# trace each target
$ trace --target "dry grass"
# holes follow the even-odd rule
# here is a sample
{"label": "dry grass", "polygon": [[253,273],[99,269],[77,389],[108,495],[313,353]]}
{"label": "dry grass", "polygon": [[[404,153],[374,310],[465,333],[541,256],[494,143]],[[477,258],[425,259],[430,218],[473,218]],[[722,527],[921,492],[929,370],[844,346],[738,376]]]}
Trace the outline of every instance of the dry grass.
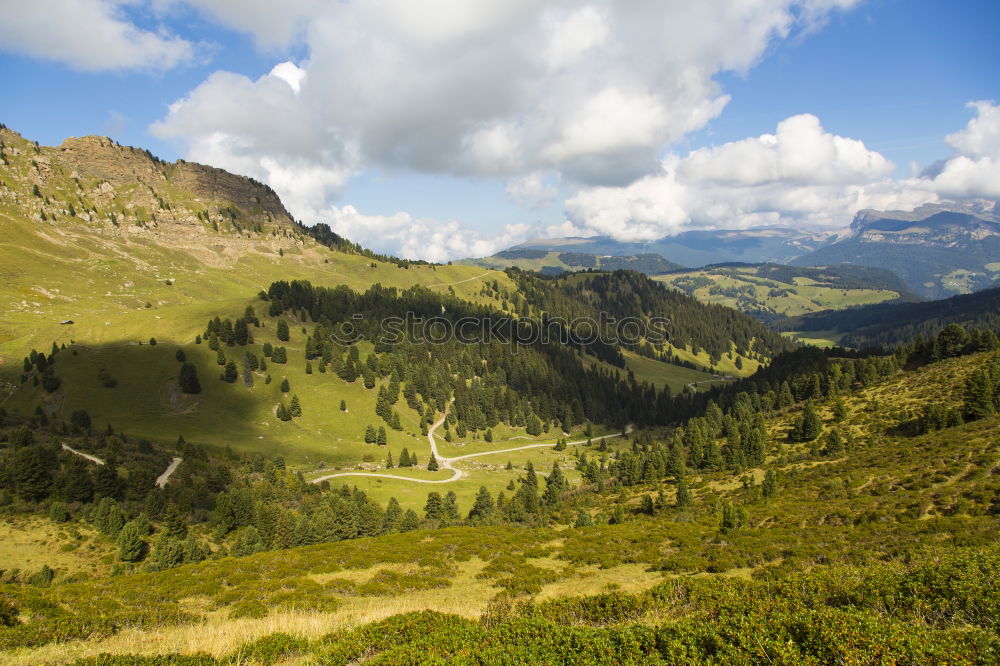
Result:
{"label": "dry grass", "polygon": [[0,570],[10,571],[16,569],[24,574],[33,574],[46,564],[56,572],[57,577],[79,574],[95,577],[107,575],[111,568],[109,562],[117,550],[88,525],[77,523],[56,524],[39,517],[7,517],[0,525]]}

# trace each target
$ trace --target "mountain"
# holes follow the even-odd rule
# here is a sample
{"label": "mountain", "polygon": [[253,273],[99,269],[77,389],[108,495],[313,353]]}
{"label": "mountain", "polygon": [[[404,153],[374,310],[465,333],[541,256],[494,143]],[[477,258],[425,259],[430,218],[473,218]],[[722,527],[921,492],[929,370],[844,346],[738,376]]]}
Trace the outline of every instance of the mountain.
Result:
{"label": "mountain", "polygon": [[887,301],[910,301],[919,300],[897,276],[885,270],[848,265],[821,267],[797,267],[775,264],[750,264],[728,263],[707,266],[700,269],[675,271],[653,277],[658,281],[682,291],[704,302],[716,303],[739,309],[765,321],[825,310],[839,310],[854,306]]}
{"label": "mountain", "polygon": [[513,266],[523,270],[534,270],[546,274],[557,274],[562,272],[593,269],[610,271],[619,270],[632,270],[651,275],[684,268],[680,265],[667,260],[660,255],[651,253],[628,256],[600,255],[569,251],[553,251],[529,248],[512,248],[500,252],[490,257],[462,260],[456,263],[503,269]]}
{"label": "mountain", "polygon": [[761,227],[744,230],[717,230],[689,231],[655,241],[639,243],[617,241],[608,237],[538,239],[526,242],[511,249],[545,250],[551,252],[571,252],[618,256],[631,256],[643,254],[657,254],[672,262],[685,266],[693,267],[716,263],[732,262],[759,263],[766,262],[783,263],[821,247],[835,236],[830,233],[810,233],[784,228]]}
{"label": "mountain", "polygon": [[822,331],[824,336],[846,346],[857,348],[872,346],[892,346],[913,341],[919,336],[926,337],[938,334],[947,324],[955,324],[1000,332],[1000,288],[990,288],[975,293],[958,295],[946,299],[916,303],[881,303],[839,311],[818,312],[775,322],[775,327],[782,331],[809,332]]}
{"label": "mountain", "polygon": [[940,298],[958,293],[966,293],[990,286],[1000,277],[1000,221],[997,217],[996,202],[963,205],[955,204],[923,206],[911,212],[865,210],[858,213],[852,223],[848,234],[832,243],[795,258],[790,263],[799,266],[811,266],[846,263],[888,270],[900,276],[915,291],[925,298]]}

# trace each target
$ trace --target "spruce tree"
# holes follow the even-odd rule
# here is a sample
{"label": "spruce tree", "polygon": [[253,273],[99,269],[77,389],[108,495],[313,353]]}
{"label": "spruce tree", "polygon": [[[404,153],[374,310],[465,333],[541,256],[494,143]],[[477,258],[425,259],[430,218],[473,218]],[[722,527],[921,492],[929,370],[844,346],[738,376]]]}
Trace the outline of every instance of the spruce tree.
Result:
{"label": "spruce tree", "polygon": [[481,486],[478,492],[472,508],[469,514],[469,520],[483,520],[493,513],[494,509],[494,502],[489,492],[485,486]]}
{"label": "spruce tree", "polygon": [[276,335],[277,339],[283,342],[289,341],[290,337],[290,333],[289,328],[287,322],[283,319],[279,319],[276,329]]}
{"label": "spruce tree", "polygon": [[823,427],[822,422],[815,408],[813,401],[811,399],[807,401],[802,417],[801,428],[799,432],[799,441],[813,441],[822,433]]}
{"label": "spruce tree", "polygon": [[399,467],[408,467],[411,465],[409,453],[407,448],[404,448],[400,454],[399,459]]}
{"label": "spruce tree", "polygon": [[439,466],[435,456],[432,452],[427,466],[427,470],[433,472],[439,470]]}
{"label": "spruce tree", "polygon": [[238,369],[234,361],[231,360],[226,363],[223,379],[228,383],[235,383],[239,376]]}
{"label": "spruce tree", "polygon": [[678,480],[676,494],[676,507],[681,508],[688,506],[691,502],[691,496],[684,477],[682,477]]}
{"label": "spruce tree", "polygon": [[299,399],[298,399],[297,395],[293,395],[289,407],[288,412],[293,418],[297,418],[302,416],[302,411]]}
{"label": "spruce tree", "polygon": [[280,386],[280,391],[283,393],[288,393],[290,390],[290,386],[288,381],[287,378],[283,378],[283,379]]}
{"label": "spruce tree", "polygon": [[201,387],[198,378],[196,366],[192,363],[183,363],[180,370],[179,379],[179,385],[182,391],[187,394],[197,394],[201,392]]}
{"label": "spruce tree", "polygon": [[433,491],[428,494],[424,509],[426,519],[431,520],[439,520],[443,518],[444,505],[443,500],[438,492]]}
{"label": "spruce tree", "polygon": [[377,439],[377,435],[375,427],[372,424],[367,425],[364,437],[364,442],[370,444],[375,443]]}
{"label": "spruce tree", "polygon": [[419,526],[419,517],[413,509],[407,509],[402,519],[400,526],[400,532],[407,532],[417,529]]}
{"label": "spruce tree", "polygon": [[121,530],[118,535],[117,541],[117,545],[119,549],[119,559],[124,562],[137,562],[142,560],[145,556],[148,547],[141,533],[139,524],[135,521],[129,521]]}
{"label": "spruce tree", "polygon": [[340,402],[340,411],[347,412],[348,410],[346,401],[342,399]]}
{"label": "spruce tree", "polygon": [[386,464],[386,468],[389,469],[393,468],[393,460],[392,456],[391,451],[387,451]]}
{"label": "spruce tree", "polygon": [[383,426],[379,426],[377,434],[376,443],[381,446],[387,445],[387,437],[385,428]]}

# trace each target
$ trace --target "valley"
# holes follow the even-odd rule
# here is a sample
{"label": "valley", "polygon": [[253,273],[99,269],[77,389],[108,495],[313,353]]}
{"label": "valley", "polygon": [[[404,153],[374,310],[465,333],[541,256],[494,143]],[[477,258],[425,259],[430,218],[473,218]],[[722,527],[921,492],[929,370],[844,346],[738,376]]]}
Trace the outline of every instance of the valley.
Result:
{"label": "valley", "polygon": [[996,651],[996,559],[1000,357],[993,289],[942,302],[923,302],[890,272],[846,266],[718,265],[689,270],[643,257],[556,272],[533,266],[433,264],[377,255],[320,226],[304,227],[259,183],[89,137],[46,149],[3,129],[4,169],[0,172],[4,329],[0,345],[0,510],[9,547],[0,552],[0,659],[11,664],[423,663],[429,660],[555,662],[570,651],[585,663],[889,660],[983,663]]}

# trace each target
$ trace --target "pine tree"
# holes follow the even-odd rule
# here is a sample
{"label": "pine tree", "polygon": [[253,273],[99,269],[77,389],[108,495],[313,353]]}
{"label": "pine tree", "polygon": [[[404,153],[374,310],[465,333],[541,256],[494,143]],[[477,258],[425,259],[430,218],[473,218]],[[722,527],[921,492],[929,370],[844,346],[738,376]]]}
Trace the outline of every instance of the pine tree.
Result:
{"label": "pine tree", "polygon": [[391,450],[387,450],[386,464],[386,468],[389,469],[393,468],[393,460],[391,452]]}
{"label": "pine tree", "polygon": [[279,319],[276,329],[276,335],[277,339],[283,342],[289,341],[290,337],[290,333],[289,328],[287,322],[283,319]]}
{"label": "pine tree", "polygon": [[439,466],[435,456],[432,451],[426,470],[434,472],[439,470]]}
{"label": "pine tree", "polygon": [[292,417],[288,410],[283,402],[279,402],[276,408],[275,414],[278,419],[285,422],[290,421]]}
{"label": "pine tree", "polygon": [[375,427],[372,424],[367,425],[364,437],[364,442],[370,444],[374,444],[377,440],[377,435]]}
{"label": "pine tree", "polygon": [[114,467],[109,459],[108,464],[97,466],[94,476],[94,493],[96,497],[106,497],[116,499],[121,499],[123,487],[122,481]]}
{"label": "pine tree", "polygon": [[990,372],[987,368],[981,368],[974,371],[967,380],[965,385],[963,410],[965,417],[969,420],[977,420],[991,415],[997,411],[997,390]]}
{"label": "pine tree", "polygon": [[653,515],[655,511],[654,501],[652,496],[647,494],[643,496],[642,503],[640,509],[641,512],[647,515]]}
{"label": "pine tree", "polygon": [[399,467],[407,467],[411,466],[410,458],[409,453],[407,448],[404,448],[400,454],[399,459]]}
{"label": "pine tree", "polygon": [[376,441],[377,445],[383,446],[387,444],[387,438],[386,431],[384,427],[380,426],[378,429]]}
{"label": "pine tree", "polygon": [[550,476],[546,477],[546,488],[542,500],[545,504],[551,506],[555,504],[559,501],[561,494],[566,487],[567,483],[559,467],[558,463],[554,463]]}
{"label": "pine tree", "polygon": [[234,361],[231,360],[226,363],[223,379],[228,383],[233,383],[237,380],[239,375],[237,367]]}
{"label": "pine tree", "polygon": [[302,416],[302,411],[300,403],[297,395],[293,395],[289,407],[288,412],[293,418],[297,418]]}
{"label": "pine tree", "polygon": [[175,358],[177,361],[182,363],[186,361],[186,357],[185,353],[183,349],[178,348],[175,353]]}
{"label": "pine tree", "polygon": [[439,493],[435,491],[431,491],[428,495],[424,508],[425,518],[429,520],[441,520],[444,516],[443,512],[444,508],[443,501]]}
{"label": "pine tree", "polygon": [[678,481],[676,492],[676,507],[681,508],[688,506],[691,502],[690,492],[687,486],[685,479],[682,476]]}
{"label": "pine tree", "polygon": [[119,559],[124,562],[136,562],[140,561],[145,557],[148,547],[141,533],[139,524],[135,521],[129,521],[121,530],[118,535],[117,542],[119,550]]}
{"label": "pine tree", "polygon": [[192,394],[197,394],[201,392],[201,387],[198,379],[196,366],[192,363],[183,363],[180,370],[179,379],[179,385],[183,393]]}
{"label": "pine tree", "polygon": [[491,443],[494,441],[494,437],[493,433],[492,428],[487,428],[487,429],[484,436],[484,440],[487,442]]}
{"label": "pine tree", "polygon": [[457,495],[452,491],[448,491],[443,501],[442,512],[445,519],[450,520],[459,520],[459,512],[457,504]]}
{"label": "pine tree", "polygon": [[280,391],[283,393],[288,393],[290,390],[290,386],[288,381],[287,378],[283,378],[283,379],[280,386]]}
{"label": "pine tree", "polygon": [[469,520],[484,520],[494,512],[494,502],[489,492],[485,486],[481,486],[478,492],[472,508],[469,514]]}
{"label": "pine tree", "polygon": [[402,519],[400,526],[400,532],[407,532],[417,529],[419,526],[419,517],[413,509],[407,509]]}
{"label": "pine tree", "polygon": [[340,402],[340,411],[345,412],[349,411],[348,410],[346,401],[342,399]]}
{"label": "pine tree", "polygon": [[33,446],[18,449],[15,453],[13,469],[14,483],[17,495],[27,501],[36,502],[48,497],[52,491],[53,483],[51,466],[40,446]]}
{"label": "pine tree", "polygon": [[807,442],[815,440],[822,433],[823,427],[822,422],[815,408],[812,399],[808,400],[804,409],[798,429],[797,436],[798,441],[803,441]]}

